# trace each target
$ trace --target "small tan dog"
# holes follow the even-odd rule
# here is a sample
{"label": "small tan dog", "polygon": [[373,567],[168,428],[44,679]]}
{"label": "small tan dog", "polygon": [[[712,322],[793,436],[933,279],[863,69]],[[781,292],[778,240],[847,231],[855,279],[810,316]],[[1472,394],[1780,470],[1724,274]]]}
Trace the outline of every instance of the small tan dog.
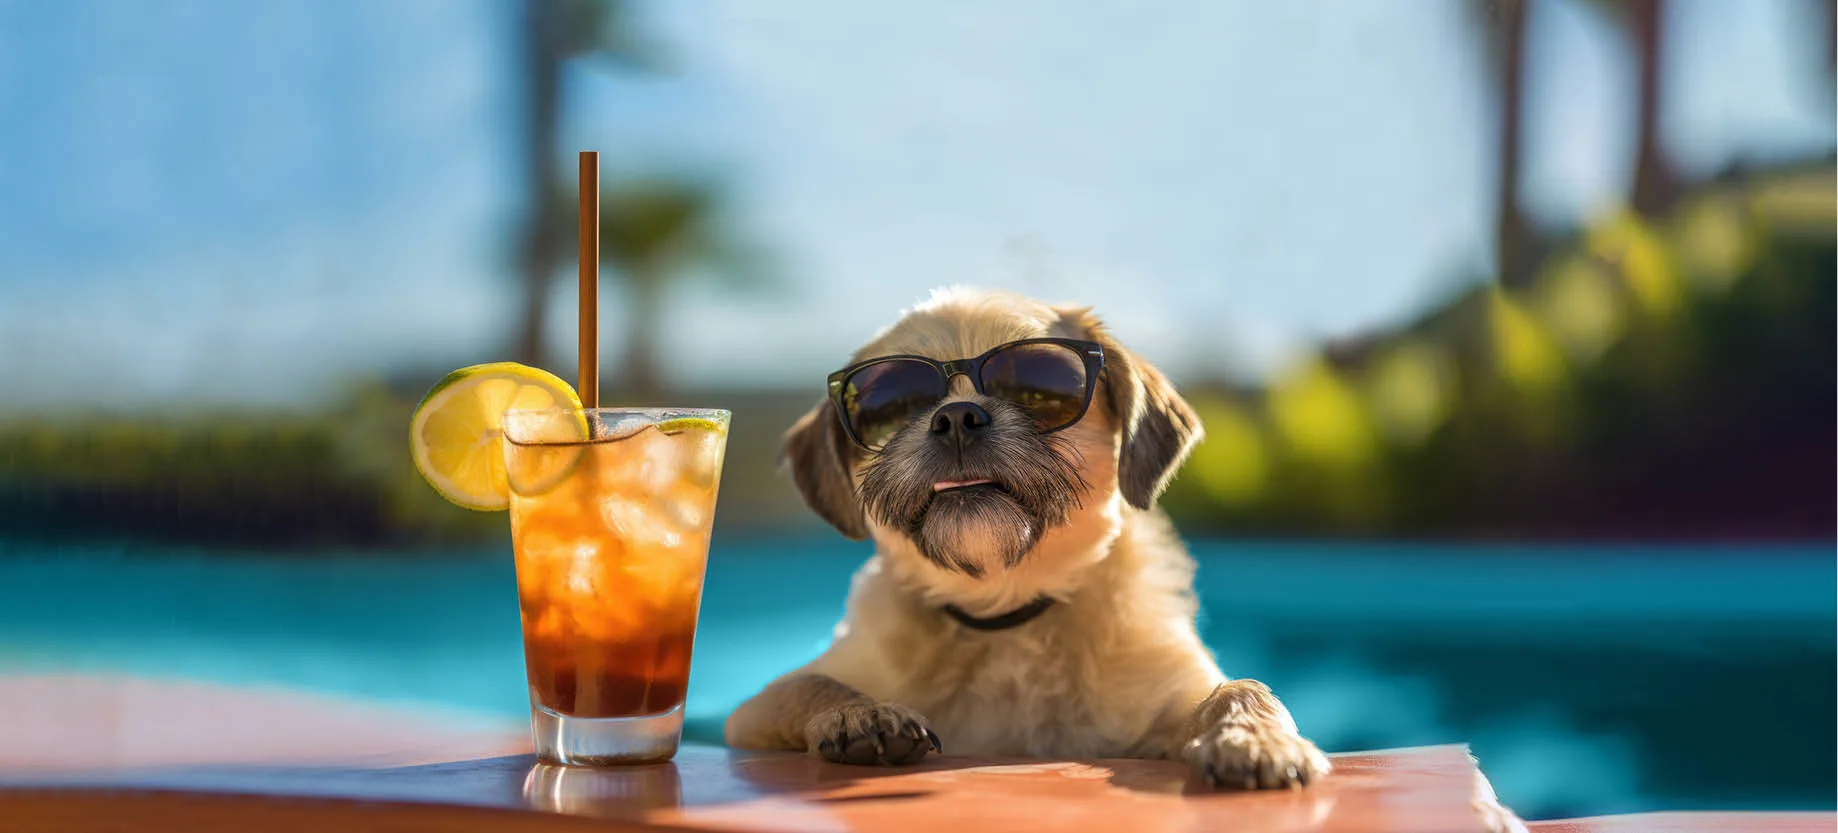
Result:
{"label": "small tan dog", "polygon": [[1154,501],[1202,433],[1194,413],[1158,371],[1117,344],[1088,309],[1056,307],[1013,294],[951,288],[937,292],[857,352],[856,363],[830,377],[831,397],[802,418],[785,437],[784,458],[806,503],[846,536],[874,540],[877,552],[858,572],[833,643],[818,659],[778,679],[735,711],[725,725],[732,747],[807,751],[833,761],[858,764],[910,764],[947,742],[954,752],[1045,757],[1129,757],[1182,759],[1209,785],[1227,789],[1304,785],[1330,771],[1328,762],[1266,686],[1251,680],[1228,681],[1196,633],[1191,559]]}

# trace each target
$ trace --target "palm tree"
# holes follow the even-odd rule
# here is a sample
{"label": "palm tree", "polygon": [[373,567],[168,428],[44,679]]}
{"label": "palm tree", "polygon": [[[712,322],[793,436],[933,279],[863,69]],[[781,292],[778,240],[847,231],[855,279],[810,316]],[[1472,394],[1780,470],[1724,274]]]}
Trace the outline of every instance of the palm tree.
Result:
{"label": "palm tree", "polygon": [[1823,15],[1814,15],[1824,36],[1825,56],[1824,75],[1828,84],[1838,86],[1838,0],[1826,0],[1822,2],[1815,1]]}
{"label": "palm tree", "polygon": [[1498,89],[1499,117],[1498,149],[1495,156],[1496,170],[1495,214],[1496,230],[1495,266],[1500,283],[1510,287],[1523,285],[1530,276],[1530,230],[1519,201],[1519,176],[1523,128],[1526,27],[1529,0],[1474,0],[1469,6],[1479,24],[1488,65]]}
{"label": "palm tree", "polygon": [[551,172],[558,122],[559,75],[562,60],[558,22],[554,5],[543,0],[527,0],[523,5],[523,72],[525,104],[523,162],[527,209],[521,234],[522,310],[512,355],[519,361],[536,367],[543,364],[542,334],[546,321],[545,299],[549,278],[558,263],[557,219],[554,215],[556,196],[549,192],[555,178]]}
{"label": "palm tree", "polygon": [[[764,253],[719,224],[716,213],[721,201],[718,189],[705,180],[679,176],[614,183],[602,189],[600,217],[601,260],[610,270],[610,277],[624,282],[624,335],[618,383],[622,395],[640,403],[664,391],[659,363],[660,323],[664,317],[663,304],[669,283],[695,264],[709,267],[708,274],[737,290],[775,286],[777,282]],[[557,207],[564,212],[575,210],[575,197],[567,197]]]}
{"label": "palm tree", "polygon": [[1660,143],[1658,118],[1664,98],[1662,93],[1664,1],[1660,0],[1590,0],[1589,4],[1621,28],[1633,52],[1636,66],[1636,155],[1630,201],[1636,211],[1651,216],[1663,213],[1677,197],[1679,188],[1676,174]]}
{"label": "palm tree", "polygon": [[1677,196],[1678,188],[1677,177],[1660,144],[1658,120],[1661,103],[1663,24],[1663,3],[1659,0],[1626,0],[1628,26],[1638,61],[1637,152],[1631,205],[1638,211],[1649,216],[1659,215],[1667,209]]}
{"label": "palm tree", "polygon": [[520,264],[522,272],[522,307],[512,352],[517,361],[540,367],[544,361],[542,337],[547,321],[547,296],[555,271],[561,263],[573,228],[572,211],[561,199],[564,192],[556,175],[557,135],[561,117],[559,105],[561,70],[567,59],[590,56],[608,64],[631,69],[648,69],[657,65],[655,52],[632,36],[629,9],[621,0],[522,0],[522,69],[524,96],[522,165],[527,207],[520,234]]}

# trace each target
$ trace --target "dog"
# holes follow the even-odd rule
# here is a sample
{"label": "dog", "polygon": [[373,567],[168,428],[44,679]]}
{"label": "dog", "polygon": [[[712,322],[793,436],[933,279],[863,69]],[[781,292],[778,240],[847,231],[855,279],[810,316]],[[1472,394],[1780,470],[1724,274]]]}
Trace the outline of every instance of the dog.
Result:
{"label": "dog", "polygon": [[1202,784],[1224,790],[1304,786],[1330,773],[1329,760],[1299,730],[1283,704],[1261,682],[1227,679],[1196,632],[1193,562],[1155,501],[1203,433],[1196,414],[1159,371],[1116,341],[1089,308],[1056,306],[1007,292],[948,287],[905,313],[855,354],[852,369],[832,377],[832,395],[801,418],[784,437],[782,460],[807,506],[851,540],[872,539],[876,553],[858,570],[832,643],[818,659],[777,679],[731,714],[724,735],[732,748],[804,751],[838,763],[908,765],[943,749],[981,755],[1068,758],[1126,757],[1182,760]]}

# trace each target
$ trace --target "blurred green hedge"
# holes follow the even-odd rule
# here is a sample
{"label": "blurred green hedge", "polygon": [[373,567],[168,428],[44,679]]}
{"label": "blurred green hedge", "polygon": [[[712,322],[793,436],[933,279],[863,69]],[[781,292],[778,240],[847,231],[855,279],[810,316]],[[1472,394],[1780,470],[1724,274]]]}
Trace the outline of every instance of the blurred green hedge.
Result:
{"label": "blurred green hedge", "polygon": [[[1834,443],[1834,176],[1830,167],[1704,188],[1663,219],[1616,213],[1555,244],[1532,285],[1511,292],[1483,280],[1405,327],[1330,345],[1255,389],[1203,382],[1185,387],[1210,432],[1163,502],[1190,533],[1298,535],[1696,537],[1716,534],[1829,536],[1832,530]],[[420,388],[362,380],[319,412],[23,416],[0,419],[0,534],[127,537],[259,546],[420,545],[504,539],[505,517],[451,507],[420,479],[407,455],[407,423]],[[723,393],[737,414],[721,502],[724,521],[748,525],[816,524],[772,466],[778,435],[815,396]]]}
{"label": "blurred green hedge", "polygon": [[1327,347],[1255,389],[1189,389],[1210,434],[1163,502],[1192,531],[1285,534],[1541,537],[1829,536],[1832,531],[1834,438],[1834,179],[1829,168],[1704,189],[1663,219],[1616,212],[1556,246],[1528,287],[1509,291],[1483,281],[1401,329]]}
{"label": "blurred green hedge", "polygon": [[265,413],[168,414],[144,418],[84,414],[14,418],[0,423],[0,527],[30,535],[120,536],[205,542],[289,546],[467,541],[505,534],[503,516],[469,512],[450,506],[422,481],[408,457],[407,427],[414,401],[375,382],[355,385],[348,395],[322,412],[295,416]]}

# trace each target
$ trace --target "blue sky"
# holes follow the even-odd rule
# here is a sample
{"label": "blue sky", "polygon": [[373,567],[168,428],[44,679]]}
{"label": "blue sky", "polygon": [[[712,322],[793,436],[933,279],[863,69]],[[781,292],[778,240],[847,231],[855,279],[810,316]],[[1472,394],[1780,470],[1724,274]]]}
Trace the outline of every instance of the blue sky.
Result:
{"label": "blue sky", "polygon": [[[1485,264],[1493,120],[1471,25],[1459,2],[1193,3],[1149,15],[1120,3],[864,4],[830,0],[701,0],[646,7],[646,28],[672,51],[674,72],[645,77],[571,67],[560,169],[576,147],[598,148],[612,177],[661,168],[720,171],[732,189],[731,224],[778,251],[785,286],[740,298],[711,282],[687,284],[669,299],[670,372],[686,384],[808,385],[897,311],[940,283],[986,283],[1098,306],[1128,341],[1179,376],[1204,366],[1267,373],[1314,339],[1397,320]],[[0,0],[0,356],[0,387],[10,405],[198,399],[269,404],[312,402],[351,371],[500,359],[514,312],[510,222],[518,212],[515,8],[503,2],[82,0],[56,4]],[[1737,158],[1790,157],[1832,146],[1831,94],[1810,70],[1819,47],[1798,0],[1679,0],[1671,17],[1665,140],[1687,172],[1708,173]],[[1545,0],[1534,8],[1526,195],[1536,218],[1563,225],[1614,203],[1629,175],[1632,71],[1615,30],[1578,2]],[[571,355],[572,291],[557,283],[556,355]],[[617,345],[617,288],[607,288],[603,344]]]}

